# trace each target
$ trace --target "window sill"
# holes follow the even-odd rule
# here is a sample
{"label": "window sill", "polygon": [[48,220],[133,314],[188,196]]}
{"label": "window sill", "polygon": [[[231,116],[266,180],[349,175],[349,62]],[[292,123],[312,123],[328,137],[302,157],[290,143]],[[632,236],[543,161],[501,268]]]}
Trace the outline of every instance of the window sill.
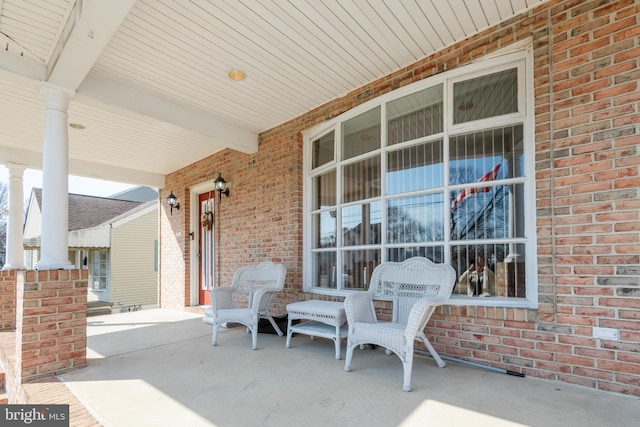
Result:
{"label": "window sill", "polygon": [[471,297],[455,295],[452,295],[446,305],[457,306],[472,306],[495,307],[523,308],[536,309],[538,304],[523,298],[484,297]]}
{"label": "window sill", "polygon": [[[445,305],[456,306],[471,306],[494,307],[520,308],[537,309],[538,304],[523,298],[484,297],[472,297],[456,295],[452,295]],[[322,288],[310,288],[303,291],[313,294],[342,298],[354,292],[364,292],[362,291],[341,291]],[[378,300],[386,300],[383,298],[375,298]]]}

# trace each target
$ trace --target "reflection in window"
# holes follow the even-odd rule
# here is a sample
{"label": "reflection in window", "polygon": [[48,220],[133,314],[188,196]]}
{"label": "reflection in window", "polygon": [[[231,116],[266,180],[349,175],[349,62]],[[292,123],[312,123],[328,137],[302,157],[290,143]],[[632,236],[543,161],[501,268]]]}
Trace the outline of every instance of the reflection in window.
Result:
{"label": "reflection in window", "polygon": [[[451,137],[449,147],[450,162],[449,167],[451,185],[464,184],[483,181],[517,177],[523,176],[523,130],[522,125],[515,125]],[[497,164],[501,164],[494,177],[489,174]]]}
{"label": "reflection in window", "polygon": [[394,151],[389,152],[387,156],[387,171],[386,176],[387,194],[396,194],[422,190],[441,187],[444,185],[444,174],[442,144],[442,139]]}
{"label": "reflection in window", "polygon": [[462,123],[511,113],[518,112],[518,93],[517,68],[455,83],[453,87],[454,95],[454,124]]}
{"label": "reflection in window", "polygon": [[526,293],[525,266],[525,248],[523,244],[499,244],[483,243],[485,244],[452,246],[451,251],[451,263],[458,275],[458,280],[453,292],[454,294],[466,296],[495,297],[509,297],[524,298]]}
{"label": "reflection in window", "polygon": [[387,113],[388,145],[392,145],[439,133],[443,131],[443,92],[442,85],[438,85],[392,101],[387,104]]}
{"label": "reflection in window", "polygon": [[372,157],[358,162],[346,165],[343,169],[343,186],[342,199],[343,203],[347,203],[355,201],[367,199],[380,196],[381,190],[380,175],[380,157]]}
{"label": "reflection in window", "polygon": [[334,149],[335,145],[334,140],[334,132],[332,131],[311,142],[312,143],[312,168],[316,168],[320,166],[330,162],[334,160]]}
{"label": "reflection in window", "polygon": [[387,260],[394,262],[401,262],[413,257],[418,256],[427,258],[436,263],[441,263],[445,261],[442,246],[421,246],[417,247],[400,247],[387,249]]}
{"label": "reflection in window", "polygon": [[342,128],[342,160],[347,159],[369,152],[379,149],[381,145],[381,129],[380,106],[344,122]]}
{"label": "reflection in window", "polygon": [[373,203],[350,206],[342,208],[343,242],[343,246],[351,246],[375,244],[381,244],[381,238],[380,231],[381,223],[381,202],[375,202]]}
{"label": "reflection in window", "polygon": [[320,213],[313,214],[312,219],[313,223],[312,228],[312,246],[315,248],[331,248],[336,246],[336,213],[335,209],[330,211],[324,211]]}
{"label": "reflection in window", "polygon": [[349,250],[343,252],[342,257],[343,261],[342,272],[343,272],[342,283],[344,289],[359,289],[364,290],[368,289],[371,274],[375,268],[380,262],[380,250]]}
{"label": "reflection in window", "polygon": [[452,240],[467,240],[524,237],[524,189],[522,184],[504,185],[489,186],[478,189],[475,193],[468,191],[469,195],[460,200],[460,195],[465,196],[463,188],[452,203],[451,214],[451,232],[450,236]]}
{"label": "reflection in window", "polygon": [[336,205],[336,174],[335,169],[329,172],[315,177],[314,176],[312,186],[313,191],[312,202],[312,209],[315,210]]}
{"label": "reflection in window", "polygon": [[324,252],[317,252],[313,254],[313,277],[318,287],[325,288],[337,289],[338,281],[336,263],[336,252]]}
{"label": "reflection in window", "polygon": [[408,243],[444,241],[443,204],[443,193],[436,193],[427,195],[415,196],[389,200],[387,210],[387,241],[390,243]]}

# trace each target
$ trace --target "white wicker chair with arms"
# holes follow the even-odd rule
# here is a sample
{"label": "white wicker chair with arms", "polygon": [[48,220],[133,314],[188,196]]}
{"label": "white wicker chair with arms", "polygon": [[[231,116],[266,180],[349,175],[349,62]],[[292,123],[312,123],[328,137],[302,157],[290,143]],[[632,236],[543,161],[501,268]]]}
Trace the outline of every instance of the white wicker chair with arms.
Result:
{"label": "white wicker chair with arms", "polygon": [[[400,263],[389,262],[378,265],[373,272],[368,292],[353,293],[347,296],[344,303],[349,330],[348,334],[345,371],[350,372],[354,348],[366,344],[378,345],[386,348],[388,354],[395,353],[402,360],[404,373],[403,391],[410,391],[415,340],[422,341],[439,366],[444,367],[444,363],[424,334],[424,328],[437,306],[445,304],[450,296],[456,281],[456,271],[448,264],[436,264],[426,258],[414,257]],[[373,299],[388,300],[392,302],[392,322],[378,322],[373,303]]]}
{"label": "white wicker chair with arms", "polygon": [[[214,288],[210,290],[212,306],[211,310],[213,329],[212,345],[217,346],[218,327],[227,322],[244,324],[252,335],[252,348],[257,349],[258,322],[260,318],[268,319],[279,336],[284,335],[269,312],[269,306],[273,295],[283,290],[286,273],[286,266],[282,264],[276,264],[272,262],[264,262],[257,265],[240,267],[234,274],[231,286]],[[246,307],[237,307],[239,296],[241,300],[246,298]]]}

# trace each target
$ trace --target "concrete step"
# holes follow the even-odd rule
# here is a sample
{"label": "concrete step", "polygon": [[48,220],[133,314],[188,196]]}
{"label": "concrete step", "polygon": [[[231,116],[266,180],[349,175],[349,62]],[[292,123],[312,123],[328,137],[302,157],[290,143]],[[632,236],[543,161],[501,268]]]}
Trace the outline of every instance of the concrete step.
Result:
{"label": "concrete step", "polygon": [[112,304],[104,302],[96,301],[88,301],[87,304],[87,317],[95,316],[112,314],[112,309],[111,311]]}

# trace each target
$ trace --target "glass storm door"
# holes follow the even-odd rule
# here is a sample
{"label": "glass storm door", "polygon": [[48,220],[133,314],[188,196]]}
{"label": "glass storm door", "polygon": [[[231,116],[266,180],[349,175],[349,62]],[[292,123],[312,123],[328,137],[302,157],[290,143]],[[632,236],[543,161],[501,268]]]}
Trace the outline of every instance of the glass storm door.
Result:
{"label": "glass storm door", "polygon": [[214,212],[215,192],[210,192],[199,195],[199,211],[200,217],[199,224],[200,228],[199,239],[199,305],[210,305],[211,303],[209,290],[213,288],[215,273],[215,260]]}

